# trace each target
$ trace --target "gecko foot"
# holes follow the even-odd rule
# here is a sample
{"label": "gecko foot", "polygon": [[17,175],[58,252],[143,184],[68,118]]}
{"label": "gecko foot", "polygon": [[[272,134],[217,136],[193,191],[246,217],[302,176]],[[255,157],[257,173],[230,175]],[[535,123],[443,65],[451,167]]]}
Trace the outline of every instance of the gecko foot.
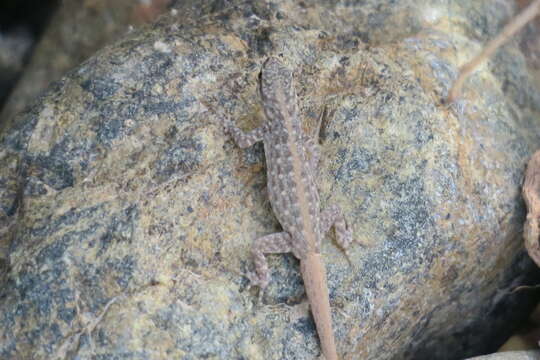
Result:
{"label": "gecko foot", "polygon": [[250,281],[250,286],[253,287],[260,287],[262,291],[263,290],[268,286],[269,280],[269,276],[260,276],[257,274],[253,272],[249,272],[245,275]]}

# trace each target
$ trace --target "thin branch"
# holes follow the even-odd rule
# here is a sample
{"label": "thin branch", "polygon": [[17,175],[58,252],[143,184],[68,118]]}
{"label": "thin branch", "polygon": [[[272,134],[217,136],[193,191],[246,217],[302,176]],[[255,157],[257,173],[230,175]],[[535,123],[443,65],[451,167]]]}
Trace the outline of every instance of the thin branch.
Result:
{"label": "thin branch", "polygon": [[449,92],[447,102],[450,103],[454,102],[460,95],[462,86],[468,77],[482,62],[488,58],[500,47],[537,15],[540,9],[540,0],[534,0],[530,5],[523,10],[516,16],[503,28],[502,32],[489,42],[479,55],[461,67],[458,77]]}

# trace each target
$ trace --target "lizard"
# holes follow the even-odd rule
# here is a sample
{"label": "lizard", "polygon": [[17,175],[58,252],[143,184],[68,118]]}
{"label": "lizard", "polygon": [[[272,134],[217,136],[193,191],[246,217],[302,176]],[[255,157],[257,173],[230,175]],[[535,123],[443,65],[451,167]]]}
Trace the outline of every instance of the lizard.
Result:
{"label": "lizard", "polygon": [[284,231],[260,237],[254,241],[251,250],[255,265],[255,273],[248,274],[251,284],[260,287],[263,291],[269,282],[269,271],[265,254],[283,253],[292,252],[300,261],[300,269],[306,292],[324,356],[326,360],[337,360],[337,353],[333,331],[325,267],[321,257],[321,239],[333,224],[338,244],[346,252],[353,239],[351,231],[339,207],[331,206],[321,211],[315,176],[320,156],[318,141],[306,135],[302,130],[292,72],[277,57],[270,57],[264,62],[259,78],[259,90],[265,116],[267,121],[261,126],[249,132],[243,132],[228,118],[225,124],[226,130],[240,148],[247,148],[259,141],[263,141],[267,168],[267,186],[270,203],[274,213]]}

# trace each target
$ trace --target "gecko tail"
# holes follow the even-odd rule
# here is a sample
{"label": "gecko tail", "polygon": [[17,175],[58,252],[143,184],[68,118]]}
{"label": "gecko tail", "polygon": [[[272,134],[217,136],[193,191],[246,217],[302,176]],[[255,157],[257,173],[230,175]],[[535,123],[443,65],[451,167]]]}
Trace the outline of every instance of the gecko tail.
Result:
{"label": "gecko tail", "polygon": [[338,360],[332,325],[331,311],[330,307],[325,268],[319,253],[310,253],[301,259],[301,271],[307,295],[316,326],[323,354],[326,360]]}

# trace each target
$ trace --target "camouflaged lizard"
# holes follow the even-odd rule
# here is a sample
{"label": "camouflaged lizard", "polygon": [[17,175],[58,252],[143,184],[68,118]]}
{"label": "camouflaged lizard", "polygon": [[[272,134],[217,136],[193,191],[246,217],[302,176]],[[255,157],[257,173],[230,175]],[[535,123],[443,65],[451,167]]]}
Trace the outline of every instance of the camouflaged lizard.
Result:
{"label": "camouflaged lizard", "polygon": [[277,58],[271,57],[264,64],[261,72],[259,88],[267,123],[245,134],[228,120],[226,128],[240,148],[246,148],[259,141],[263,140],[267,169],[268,192],[273,211],[283,228],[283,232],[266,235],[255,240],[252,249],[256,270],[255,274],[249,274],[252,284],[265,288],[269,281],[269,272],[265,254],[292,252],[300,261],[302,276],[319,337],[324,357],[328,360],[337,360],[337,355],[332,327],[331,316],[325,269],[320,253],[322,236],[334,225],[338,244],[346,251],[352,240],[352,234],[339,208],[334,205],[320,212],[319,196],[315,181],[315,175],[319,160],[318,141],[305,135],[301,127],[292,72],[281,63]]}

